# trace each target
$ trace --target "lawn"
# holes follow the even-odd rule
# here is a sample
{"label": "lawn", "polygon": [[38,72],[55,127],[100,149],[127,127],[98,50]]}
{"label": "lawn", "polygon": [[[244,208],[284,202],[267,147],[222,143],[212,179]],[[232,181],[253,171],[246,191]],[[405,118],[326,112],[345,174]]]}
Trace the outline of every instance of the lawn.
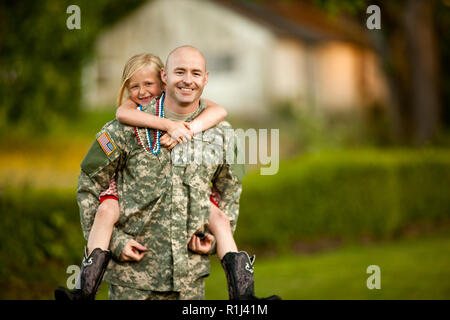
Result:
{"label": "lawn", "polygon": [[[348,246],[324,252],[307,255],[287,255],[265,259],[256,259],[255,268],[255,287],[257,295],[262,297],[277,293],[284,299],[428,299],[450,299],[450,235],[444,234],[423,236],[419,238],[401,240],[394,242],[365,245],[361,244]],[[228,299],[225,276],[217,258],[212,258],[211,274],[206,283],[206,299]],[[367,279],[372,275],[365,272],[370,265],[378,265],[380,269],[381,289],[367,289]]]}
{"label": "lawn", "polygon": [[[422,236],[418,238],[403,239],[393,242],[370,244],[355,244],[328,251],[304,255],[289,255],[260,259],[256,258],[255,267],[255,290],[257,295],[261,297],[277,294],[286,300],[333,299],[364,299],[450,299],[450,235],[445,231],[438,234]],[[211,257],[211,274],[206,281],[206,300],[228,300],[226,281],[223,270],[216,257]],[[367,289],[367,280],[370,275],[366,271],[369,265],[379,265],[380,271],[381,289]],[[107,299],[107,285],[103,284],[97,299]]]}

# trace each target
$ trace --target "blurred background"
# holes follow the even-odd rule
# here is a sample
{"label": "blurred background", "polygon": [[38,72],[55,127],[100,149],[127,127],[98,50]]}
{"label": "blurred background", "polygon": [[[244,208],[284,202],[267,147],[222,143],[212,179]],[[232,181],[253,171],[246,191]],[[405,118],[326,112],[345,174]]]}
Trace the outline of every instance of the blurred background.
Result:
{"label": "blurred background", "polygon": [[[450,63],[450,0],[358,1],[342,0],[277,1],[223,0],[19,1],[3,0],[0,7],[0,299],[52,299],[54,287],[65,284],[72,274],[65,272],[70,265],[79,265],[85,241],[82,236],[76,199],[77,178],[81,162],[96,134],[106,122],[114,119],[122,68],[129,57],[140,52],[154,52],[164,61],[171,49],[183,44],[195,45],[205,54],[210,75],[204,96],[224,106],[229,112],[228,120],[235,128],[280,129],[279,172],[275,175],[260,175],[260,164],[248,165],[248,174],[244,180],[240,214],[235,236],[239,247],[257,255],[255,267],[256,295],[263,296],[277,293],[285,299],[450,299]],[[211,257],[211,275],[207,280],[206,299],[227,299],[225,276],[216,257]],[[369,289],[367,268],[372,265],[380,266],[381,289]],[[75,22],[74,11],[66,11],[71,4],[80,8],[79,29],[68,29]],[[106,282],[97,298],[107,299]]]}

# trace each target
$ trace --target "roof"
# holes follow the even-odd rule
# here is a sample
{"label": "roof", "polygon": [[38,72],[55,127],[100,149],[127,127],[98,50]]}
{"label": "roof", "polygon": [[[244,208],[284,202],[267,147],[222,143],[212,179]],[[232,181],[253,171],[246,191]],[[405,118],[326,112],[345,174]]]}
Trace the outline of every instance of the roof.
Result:
{"label": "roof", "polygon": [[264,25],[280,36],[292,37],[311,43],[322,41],[338,40],[351,42],[360,45],[367,46],[368,42],[363,27],[365,24],[355,22],[352,18],[345,16],[333,16],[315,6],[309,1],[268,1],[262,0],[258,1],[242,0],[212,0],[220,4],[248,17],[258,23]]}

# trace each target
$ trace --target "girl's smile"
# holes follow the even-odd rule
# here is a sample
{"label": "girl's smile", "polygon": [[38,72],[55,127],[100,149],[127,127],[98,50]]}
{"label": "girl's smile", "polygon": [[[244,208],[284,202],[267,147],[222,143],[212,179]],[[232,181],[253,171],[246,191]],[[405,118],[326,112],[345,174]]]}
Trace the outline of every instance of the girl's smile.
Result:
{"label": "girl's smile", "polygon": [[146,65],[136,72],[129,80],[128,90],[130,98],[132,101],[139,105],[147,105],[155,97],[160,95],[162,91],[158,75],[154,71],[150,65]]}

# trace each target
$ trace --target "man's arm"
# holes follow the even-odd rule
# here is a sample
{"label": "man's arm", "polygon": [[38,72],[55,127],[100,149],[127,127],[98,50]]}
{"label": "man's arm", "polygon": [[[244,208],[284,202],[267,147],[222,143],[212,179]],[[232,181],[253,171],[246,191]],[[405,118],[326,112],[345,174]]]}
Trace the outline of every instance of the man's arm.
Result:
{"label": "man's arm", "polygon": [[212,182],[215,189],[219,192],[220,196],[219,208],[226,213],[230,220],[231,231],[234,233],[239,213],[239,202],[242,189],[242,180],[245,175],[245,164],[237,164],[238,154],[238,146],[235,135],[233,138],[233,143],[230,145],[225,144],[224,157],[226,157],[227,153],[232,151],[234,160],[233,163],[226,163],[226,161],[218,167]]}
{"label": "man's arm", "polygon": [[[124,133],[117,129],[117,125],[109,124],[97,135],[97,139],[93,143],[81,165],[81,171],[79,178],[77,193],[77,198],[80,211],[80,217],[82,229],[85,238],[87,241],[99,204],[99,196],[102,191],[108,188],[110,180],[119,167],[126,143],[120,133]],[[110,248],[114,256],[118,258],[124,246],[132,237],[114,227],[114,229],[111,237]]]}

